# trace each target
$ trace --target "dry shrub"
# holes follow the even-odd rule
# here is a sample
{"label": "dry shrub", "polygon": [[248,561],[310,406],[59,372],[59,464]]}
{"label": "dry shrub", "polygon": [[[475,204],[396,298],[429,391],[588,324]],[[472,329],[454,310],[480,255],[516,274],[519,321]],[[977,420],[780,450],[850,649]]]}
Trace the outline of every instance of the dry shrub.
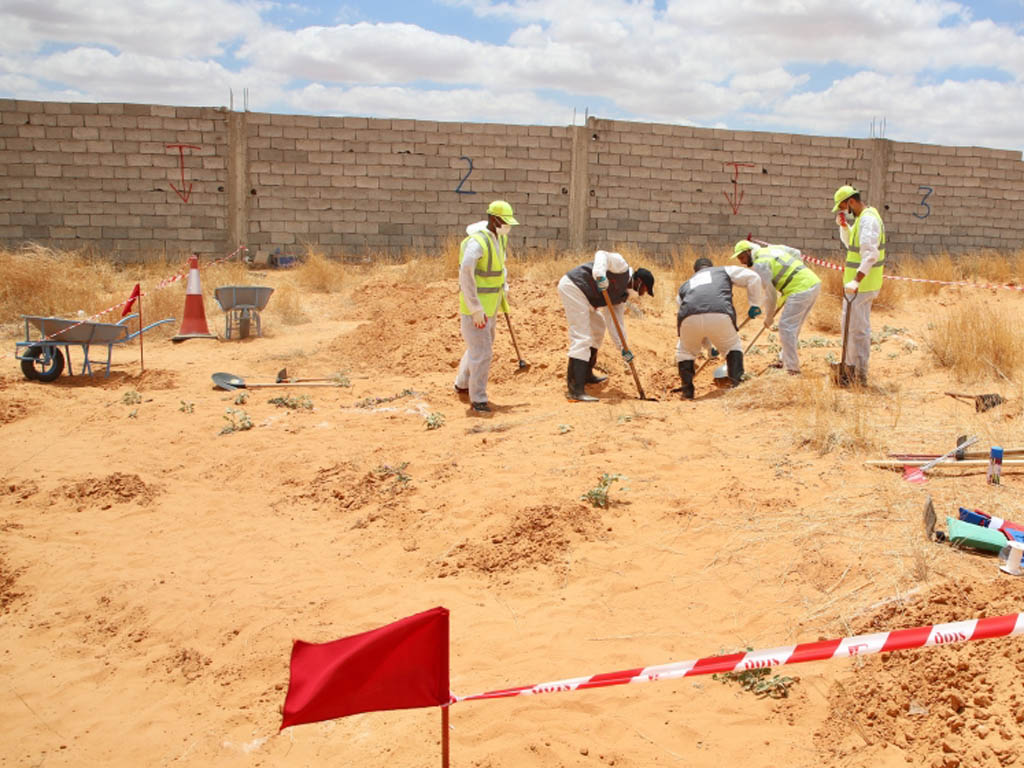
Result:
{"label": "dry shrub", "polygon": [[779,373],[763,375],[753,379],[731,392],[727,402],[728,407],[743,410],[781,410],[792,407],[803,408],[806,404],[804,400],[807,395],[807,382],[802,378]]}
{"label": "dry shrub", "polygon": [[330,293],[338,291],[344,283],[344,269],[340,262],[329,258],[322,252],[317,250],[311,246],[307,246],[307,250],[302,263],[295,269],[296,279],[304,288],[312,292],[325,293]]}
{"label": "dry shrub", "polygon": [[882,423],[881,395],[877,392],[856,387],[846,390],[834,386],[828,376],[817,379],[800,379],[801,399],[805,406],[801,413],[804,418],[803,428],[797,435],[798,444],[810,448],[822,455],[838,450],[861,453],[876,451],[883,447],[879,438],[889,426]]}
{"label": "dry shrub", "polygon": [[981,297],[971,297],[960,302],[944,315],[936,319],[929,338],[929,345],[939,365],[951,369],[958,380],[993,376],[996,368],[1008,377],[1018,377],[1024,369],[1024,329],[1020,324],[1021,313],[998,307]]}
{"label": "dry shrub", "polygon": [[309,322],[310,318],[304,311],[300,299],[299,291],[288,282],[275,289],[272,302],[268,304],[268,310],[285,325],[296,325]]}

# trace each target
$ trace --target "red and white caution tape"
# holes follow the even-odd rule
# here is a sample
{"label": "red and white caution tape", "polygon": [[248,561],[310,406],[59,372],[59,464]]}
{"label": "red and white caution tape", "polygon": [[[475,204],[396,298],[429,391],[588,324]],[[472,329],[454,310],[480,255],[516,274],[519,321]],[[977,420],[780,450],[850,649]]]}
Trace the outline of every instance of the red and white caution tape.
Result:
{"label": "red and white caution tape", "polygon": [[515,687],[464,696],[452,695],[451,702],[503,698],[569,691],[636,683],[644,683],[717,673],[729,673],[777,667],[790,664],[831,659],[836,659],[961,642],[1024,634],[1024,612],[997,617],[977,619],[851,637],[712,657]]}
{"label": "red and white caution tape", "polygon": [[[945,281],[932,279],[916,278],[897,275],[883,274],[884,280],[899,280],[920,283],[927,283],[943,285],[993,289],[1004,289],[1020,291],[1024,291],[1024,285],[1018,285],[1013,283],[1001,284],[990,284],[971,281]],[[835,270],[844,270],[844,265],[802,254],[802,260],[806,263],[810,263]]]}
{"label": "red and white caution tape", "polygon": [[[42,341],[46,341],[77,327],[116,310],[122,310],[128,300],[127,299],[80,320],[72,325],[68,326],[43,337]],[[187,268],[185,271],[163,279],[152,291],[142,292],[138,295],[140,298],[167,287],[189,275]],[[233,258],[241,252],[249,250],[244,246],[240,246],[235,251],[206,265],[207,267],[216,265],[229,260]]]}

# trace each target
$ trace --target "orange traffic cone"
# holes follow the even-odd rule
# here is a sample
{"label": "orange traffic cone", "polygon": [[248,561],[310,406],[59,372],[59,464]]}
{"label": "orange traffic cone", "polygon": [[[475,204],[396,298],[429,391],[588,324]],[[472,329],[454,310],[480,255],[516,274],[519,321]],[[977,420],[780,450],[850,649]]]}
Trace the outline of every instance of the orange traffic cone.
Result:
{"label": "orange traffic cone", "polygon": [[175,343],[194,338],[217,338],[209,330],[207,325],[200,282],[198,263],[198,256],[194,253],[189,260],[189,274],[186,287],[186,295],[183,320],[178,334],[170,340]]}

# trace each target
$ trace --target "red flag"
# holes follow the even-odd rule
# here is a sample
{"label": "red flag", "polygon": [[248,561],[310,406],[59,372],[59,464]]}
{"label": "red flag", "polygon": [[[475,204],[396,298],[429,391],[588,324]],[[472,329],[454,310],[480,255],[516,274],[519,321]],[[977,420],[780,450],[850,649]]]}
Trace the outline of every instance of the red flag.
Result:
{"label": "red flag", "polygon": [[281,729],[295,725],[332,719],[363,712],[446,705],[450,701],[449,678],[449,611],[441,606],[373,630],[323,644],[295,641],[292,649],[289,686],[284,705]]}
{"label": "red flag", "polygon": [[134,287],[128,299],[125,303],[122,314],[122,318],[126,316],[130,313],[135,301],[140,295],[140,285],[137,283]]}

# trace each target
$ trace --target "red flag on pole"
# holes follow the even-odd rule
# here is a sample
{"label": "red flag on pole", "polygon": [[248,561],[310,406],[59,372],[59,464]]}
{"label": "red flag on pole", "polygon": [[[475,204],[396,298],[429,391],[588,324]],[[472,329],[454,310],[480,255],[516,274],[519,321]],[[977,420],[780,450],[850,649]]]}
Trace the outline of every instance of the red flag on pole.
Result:
{"label": "red flag on pole", "polygon": [[441,606],[373,630],[323,644],[295,641],[292,649],[289,685],[284,705],[281,729],[295,725],[332,719],[363,712],[448,705],[450,699],[449,680],[449,611]]}
{"label": "red flag on pole", "polygon": [[125,303],[122,314],[122,318],[126,316],[130,313],[135,301],[140,295],[140,284],[137,283],[134,287],[129,297]]}

